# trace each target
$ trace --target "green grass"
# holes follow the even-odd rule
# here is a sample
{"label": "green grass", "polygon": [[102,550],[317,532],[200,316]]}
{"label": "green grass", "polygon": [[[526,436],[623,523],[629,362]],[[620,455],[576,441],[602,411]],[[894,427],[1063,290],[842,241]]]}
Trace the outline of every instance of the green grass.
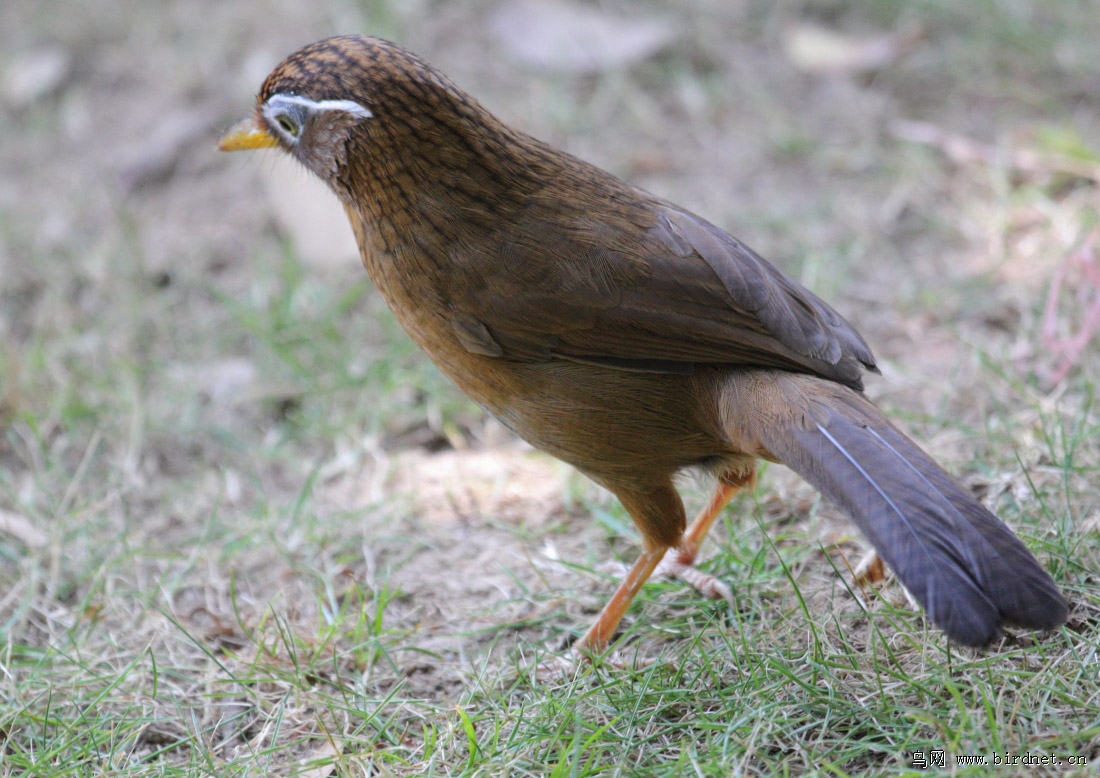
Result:
{"label": "green grass", "polygon": [[[494,652],[470,660],[469,674],[455,694],[424,698],[410,693],[399,669],[419,651],[415,635],[392,625],[386,610],[396,593],[373,589],[308,562],[291,565],[295,595],[262,606],[232,580],[214,594],[225,607],[201,634],[194,613],[173,616],[161,597],[91,583],[83,606],[38,645],[10,645],[4,664],[18,684],[18,701],[0,721],[5,736],[6,768],[14,775],[245,775],[276,770],[282,773],[333,741],[337,775],[385,774],[678,775],[722,775],[738,769],[754,774],[852,774],[905,766],[911,751],[946,750],[949,755],[1053,753],[1066,759],[1089,754],[1100,737],[1095,639],[1071,630],[1037,641],[1025,635],[987,653],[952,650],[912,612],[875,601],[871,619],[863,613],[804,607],[797,570],[815,555],[802,538],[773,528],[766,537],[751,519],[730,527],[727,544],[709,566],[737,581],[737,610],[695,600],[674,585],[649,586],[621,643],[628,658],[635,649],[656,661],[643,669],[599,667],[543,686],[532,683],[526,670],[554,650],[523,639],[502,658]],[[1084,579],[1079,548],[1048,550],[1063,583]],[[228,533],[202,541],[220,546],[225,565],[244,554],[252,535]],[[120,618],[118,599],[135,609],[142,637]],[[108,561],[114,577],[129,578],[125,563]],[[834,583],[829,599],[846,599],[843,585]],[[179,585],[162,579],[157,586],[180,595]],[[799,543],[793,553],[782,553],[774,544]],[[1075,600],[1088,591],[1066,585]],[[503,629],[488,642],[509,642]]]}
{"label": "green grass", "polygon": [[[1088,303],[1088,275],[1071,261],[1100,221],[1097,180],[1056,169],[1017,170],[1012,153],[1063,151],[1094,162],[1100,145],[1094,95],[1100,18],[1089,3],[836,2],[647,4],[681,23],[683,36],[662,55],[611,74],[577,75],[513,69],[486,36],[485,3],[405,4],[374,2],[311,7],[106,5],[91,15],[78,3],[46,16],[36,4],[9,3],[0,13],[0,76],[42,41],[57,41],[80,64],[55,93],[6,114],[7,140],[0,148],[0,776],[471,776],[990,775],[994,757],[1056,756],[1062,765],[997,765],[996,775],[1092,775],[1100,764],[1100,425],[1096,339],[1063,381],[1049,381],[1057,357],[1040,335],[1051,274],[1066,267],[1068,284],[1052,323],[1059,337],[1073,334]],[[951,648],[891,581],[878,590],[855,587],[850,571],[865,547],[848,523],[781,467],[766,467],[755,492],[736,499],[706,547],[704,567],[734,588],[734,609],[662,580],[645,586],[614,645],[627,666],[604,664],[540,684],[530,671],[581,635],[639,548],[622,508],[580,477],[522,449],[451,387],[403,335],[358,268],[324,271],[303,263],[262,196],[263,162],[214,155],[208,139],[177,149],[162,177],[127,192],[114,164],[180,113],[226,105],[225,123],[246,107],[267,66],[308,39],[346,30],[383,31],[426,54],[508,118],[724,225],[834,303],[866,333],[887,373],[868,388],[882,406],[1018,531],[1063,588],[1073,608],[1067,626],[1045,636],[1014,631],[986,652]],[[927,37],[916,50],[873,77],[831,78],[797,72],[783,59],[782,29],[802,19],[861,35],[920,21]],[[892,119],[924,120],[994,150],[993,162],[951,162],[941,147],[897,141]],[[912,753],[943,753],[944,767],[916,768]],[[704,489],[684,481],[689,506],[701,504]]]}

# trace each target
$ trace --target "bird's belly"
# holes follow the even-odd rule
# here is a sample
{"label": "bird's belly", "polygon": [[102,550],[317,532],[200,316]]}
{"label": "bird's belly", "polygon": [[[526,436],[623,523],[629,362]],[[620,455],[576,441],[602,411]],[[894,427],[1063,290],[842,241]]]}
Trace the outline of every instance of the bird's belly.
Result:
{"label": "bird's belly", "polygon": [[633,372],[557,359],[541,362],[524,362],[473,354],[457,343],[446,316],[425,302],[436,295],[423,293],[412,294],[391,277],[393,267],[367,261],[367,268],[401,325],[444,373],[468,396],[535,447],[570,464],[604,484],[636,483],[649,488],[655,478],[665,478],[684,468],[699,465],[710,466],[714,460],[748,460],[744,454],[732,447],[716,413],[718,386],[723,379],[717,373],[704,371],[694,376]]}
{"label": "bird's belly", "polygon": [[440,367],[471,397],[532,445],[580,469],[604,483],[645,482],[657,475],[668,476],[679,470],[736,455],[719,431],[712,429],[714,416],[706,413],[707,393],[694,377],[628,372],[561,361],[531,364],[520,364],[488,359],[480,370],[454,375],[442,363]]}

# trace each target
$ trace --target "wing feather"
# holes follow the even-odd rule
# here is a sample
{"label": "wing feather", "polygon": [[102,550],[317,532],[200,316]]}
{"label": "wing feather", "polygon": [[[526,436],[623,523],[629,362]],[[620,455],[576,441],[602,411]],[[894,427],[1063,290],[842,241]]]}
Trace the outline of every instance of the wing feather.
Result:
{"label": "wing feather", "polygon": [[[462,297],[451,304],[461,322],[453,326],[464,335],[477,331],[479,352],[516,360],[568,359],[617,369],[690,374],[698,365],[754,365],[809,372],[861,389],[863,369],[876,370],[873,355],[860,335],[832,308],[729,235],[699,217],[634,190],[636,206],[630,213],[601,208],[602,220],[578,207],[574,214],[549,213],[536,202],[510,224],[509,233],[451,258],[464,272]],[[488,341],[500,347],[491,349],[482,347]]]}

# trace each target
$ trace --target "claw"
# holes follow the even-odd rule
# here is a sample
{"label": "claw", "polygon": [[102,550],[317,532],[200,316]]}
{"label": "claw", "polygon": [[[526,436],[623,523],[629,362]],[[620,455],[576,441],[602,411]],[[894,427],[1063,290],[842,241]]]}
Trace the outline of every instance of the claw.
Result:
{"label": "claw", "polygon": [[726,584],[716,577],[702,571],[690,564],[686,564],[678,559],[676,550],[672,549],[666,555],[654,573],[670,578],[676,578],[691,586],[709,599],[724,599],[733,608],[734,602],[732,591]]}

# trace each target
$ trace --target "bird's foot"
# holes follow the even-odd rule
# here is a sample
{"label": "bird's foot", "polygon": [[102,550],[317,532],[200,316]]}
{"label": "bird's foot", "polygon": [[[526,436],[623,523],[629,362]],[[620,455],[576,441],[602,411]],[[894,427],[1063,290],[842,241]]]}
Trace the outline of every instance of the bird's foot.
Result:
{"label": "bird's foot", "polygon": [[689,562],[685,562],[677,549],[670,549],[656,569],[655,574],[666,577],[679,579],[691,586],[709,599],[725,599],[733,608],[734,602],[732,591],[726,584],[716,577],[700,570]]}
{"label": "bird's foot", "polygon": [[[592,664],[592,657],[588,654],[572,648],[567,653],[555,656],[539,663],[536,667],[534,673],[535,679],[540,683],[569,680],[575,677],[584,665]],[[613,654],[607,658],[613,663],[617,660],[617,654]]]}
{"label": "bird's foot", "polygon": [[[881,557],[873,549],[864,555],[852,570],[853,580],[859,586],[861,590],[865,587],[880,587],[885,583],[887,575],[887,569]],[[919,610],[921,606],[909,590],[899,580],[898,584],[904,594],[908,607],[913,610]],[[861,592],[866,598],[866,592]]]}
{"label": "bird's foot", "polygon": [[558,682],[572,680],[585,665],[592,665],[613,670],[640,669],[651,666],[656,660],[636,657],[633,662],[628,662],[618,650],[595,658],[586,651],[574,649],[541,662],[534,669],[534,678],[539,683]]}
{"label": "bird's foot", "polygon": [[882,583],[886,576],[886,569],[883,561],[873,549],[861,558],[852,571],[854,581],[860,585],[877,585]]}
{"label": "bird's foot", "polygon": [[534,667],[532,675],[537,683],[542,684],[572,679],[576,675],[586,658],[573,650],[563,655],[558,655],[540,662]]}

